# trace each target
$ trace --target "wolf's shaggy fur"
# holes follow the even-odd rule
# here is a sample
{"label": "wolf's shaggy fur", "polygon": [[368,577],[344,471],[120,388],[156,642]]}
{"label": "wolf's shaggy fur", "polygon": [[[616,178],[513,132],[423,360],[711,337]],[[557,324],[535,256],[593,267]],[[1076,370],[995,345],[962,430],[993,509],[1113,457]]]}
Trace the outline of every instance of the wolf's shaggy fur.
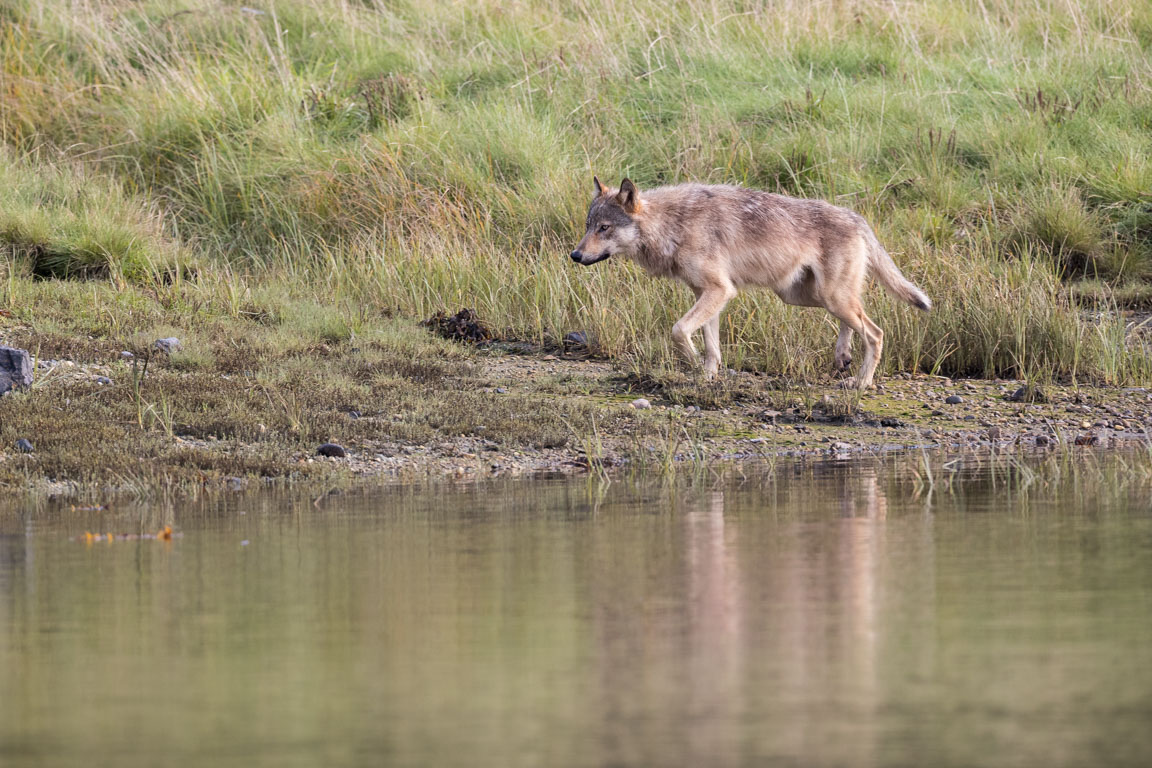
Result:
{"label": "wolf's shaggy fur", "polygon": [[860,298],[866,274],[871,271],[892,294],[926,312],[932,305],[927,296],[903,276],[864,219],[854,212],[820,200],[801,199],[733,186],[690,184],[656,188],[642,193],[626,178],[618,189],[605,188],[594,178],[596,196],[589,209],[585,234],[571,257],[580,264],[592,264],[618,254],[630,257],[653,276],[673,277],[686,283],[698,297],[694,306],[672,327],[675,345],[689,361],[698,364],[699,358],[690,336],[701,327],[705,328],[704,372],[714,376],[720,367],[719,314],[727,303],[745,286],[768,287],[789,304],[823,307],[840,320],[840,333],[835,349],[835,366],[844,371],[851,364],[851,334],[859,332],[866,350],[858,376],[845,381],[846,387],[870,388],[883,346],[883,331],[865,314]]}

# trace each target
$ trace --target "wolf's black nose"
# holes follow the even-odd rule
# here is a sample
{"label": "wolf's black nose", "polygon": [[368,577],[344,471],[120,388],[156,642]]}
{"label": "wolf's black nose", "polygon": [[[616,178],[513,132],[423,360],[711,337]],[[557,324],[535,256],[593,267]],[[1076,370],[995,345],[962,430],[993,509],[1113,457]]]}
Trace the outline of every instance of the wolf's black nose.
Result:
{"label": "wolf's black nose", "polygon": [[576,262],[580,262],[582,260],[582,256],[581,252],[577,250],[578,251],[573,251],[570,255],[571,259]]}

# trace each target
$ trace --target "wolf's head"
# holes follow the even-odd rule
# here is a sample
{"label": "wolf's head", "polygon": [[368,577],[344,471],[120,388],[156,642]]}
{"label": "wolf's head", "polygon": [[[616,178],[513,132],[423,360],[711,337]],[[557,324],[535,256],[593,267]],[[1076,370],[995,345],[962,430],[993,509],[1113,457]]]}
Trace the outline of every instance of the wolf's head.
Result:
{"label": "wolf's head", "polygon": [[602,186],[598,179],[594,177],[595,192],[596,196],[589,209],[585,234],[571,255],[572,260],[582,265],[590,265],[620,253],[629,253],[635,248],[640,235],[636,220],[640,205],[639,191],[629,179],[623,179],[619,190],[608,189]]}

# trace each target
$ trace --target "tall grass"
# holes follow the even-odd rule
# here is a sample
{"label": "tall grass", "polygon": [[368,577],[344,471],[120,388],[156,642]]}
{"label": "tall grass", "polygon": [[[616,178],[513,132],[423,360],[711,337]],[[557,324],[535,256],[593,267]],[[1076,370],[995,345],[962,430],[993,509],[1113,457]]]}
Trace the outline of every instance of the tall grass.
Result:
{"label": "tall grass", "polygon": [[[196,255],[200,285],[186,287],[233,307],[243,290],[349,302],[417,317],[467,304],[508,333],[548,341],[576,328],[592,330],[606,353],[650,364],[672,359],[666,331],[691,300],[685,288],[651,281],[619,262],[581,271],[562,258],[578,237],[592,177],[630,176],[642,186],[692,179],[739,183],[832,200],[866,214],[908,275],[933,297],[937,309],[925,319],[875,291],[868,300],[887,335],[885,368],[958,374],[1148,380],[1147,350],[1131,346],[1118,317],[1084,317],[1066,282],[1086,276],[1113,287],[1147,282],[1152,275],[1152,5],[1141,1],[983,0],[925,3],[556,1],[454,3],[293,0],[244,6],[165,0],[12,1],[0,15],[0,171],[19,192],[19,215],[0,209],[0,236],[17,271],[40,242],[70,241],[113,226],[137,228],[149,254],[165,250]],[[737,299],[723,321],[729,363],[805,377],[825,369],[836,330],[821,312],[785,307],[769,294]],[[32,193],[44,175],[107,188],[107,212],[63,197],[51,204]],[[68,235],[9,222],[37,217],[76,221]],[[94,249],[68,247],[55,274],[100,273],[67,266]]]}

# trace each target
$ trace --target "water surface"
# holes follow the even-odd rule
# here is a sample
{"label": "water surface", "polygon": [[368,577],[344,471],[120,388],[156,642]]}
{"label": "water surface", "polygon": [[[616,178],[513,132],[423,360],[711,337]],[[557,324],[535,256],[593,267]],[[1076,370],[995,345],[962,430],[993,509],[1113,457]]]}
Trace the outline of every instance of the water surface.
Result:
{"label": "water surface", "polygon": [[[908,460],[780,466],[752,475],[672,483],[516,481],[469,487],[396,488],[310,500],[269,493],[182,506],[140,505],[93,513],[40,504],[0,511],[0,765],[441,766],[1131,766],[1152,764],[1152,517],[1148,484],[1126,468],[1048,471],[1024,489],[1018,473],[974,468],[930,494],[915,485]],[[86,531],[149,532],[168,523],[184,535],[176,539],[85,543],[73,539]]]}

